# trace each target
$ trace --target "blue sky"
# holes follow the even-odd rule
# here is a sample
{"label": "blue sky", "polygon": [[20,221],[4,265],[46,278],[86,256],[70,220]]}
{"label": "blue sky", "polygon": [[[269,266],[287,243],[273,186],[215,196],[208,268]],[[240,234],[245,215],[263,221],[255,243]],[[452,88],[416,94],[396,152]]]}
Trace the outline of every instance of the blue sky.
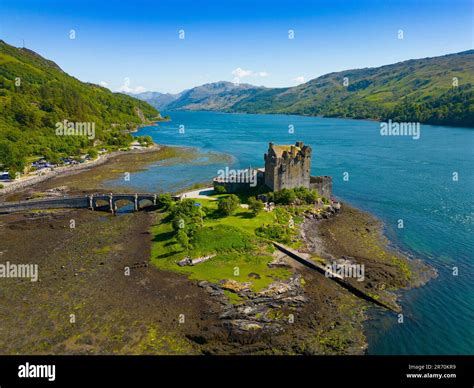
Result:
{"label": "blue sky", "polygon": [[[112,90],[176,92],[205,83],[223,80],[244,82],[272,87],[292,86],[329,72],[355,68],[378,66],[408,59],[440,55],[471,49],[473,45],[473,8],[471,0],[449,0],[394,1],[386,0],[309,1],[225,0],[107,1],[85,0],[0,0],[0,38],[15,46],[25,45],[57,63],[68,73],[83,81],[102,83]],[[75,30],[75,39],[70,39],[70,30]],[[184,30],[184,39],[179,39],[179,30]],[[289,39],[289,30],[294,30],[294,39]],[[398,39],[399,30],[403,30],[403,39]]]}

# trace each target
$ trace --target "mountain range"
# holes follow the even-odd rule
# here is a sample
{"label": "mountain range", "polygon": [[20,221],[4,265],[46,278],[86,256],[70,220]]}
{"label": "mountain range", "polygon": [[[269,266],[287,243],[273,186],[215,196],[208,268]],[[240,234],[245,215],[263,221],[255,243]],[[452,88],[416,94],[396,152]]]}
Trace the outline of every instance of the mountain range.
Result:
{"label": "mountain range", "polygon": [[134,97],[147,102],[158,109],[163,110],[196,110],[219,111],[231,110],[233,106],[242,100],[255,94],[257,91],[268,90],[268,88],[246,84],[238,84],[226,81],[218,81],[220,82],[209,83],[185,90],[180,93],[176,94],[153,92],[147,92],[136,94],[128,94]]}
{"label": "mountain range", "polygon": [[317,116],[383,120],[389,118],[400,121],[414,121],[433,124],[460,126],[474,126],[474,49],[458,53],[435,57],[409,60],[379,67],[348,70],[326,74],[295,87],[271,88],[222,81],[203,85],[176,94],[142,93],[135,96],[162,110],[198,110],[251,113],[278,113]]}
{"label": "mountain range", "polygon": [[[0,167],[11,172],[22,171],[30,158],[41,156],[53,162],[64,156],[77,156],[103,147],[114,149],[128,146],[132,139],[130,130],[161,116],[158,110],[195,110],[254,113],[275,113],[385,120],[412,121],[432,124],[474,127],[474,50],[436,57],[410,60],[379,67],[350,70],[326,74],[295,87],[277,88],[239,84],[224,81],[206,84],[175,94],[148,92],[132,96],[114,92],[95,84],[82,82],[64,72],[57,64],[26,48],[16,48],[0,40]],[[93,139],[83,136],[57,136],[55,126],[65,120],[76,123],[94,123],[95,135]]]}

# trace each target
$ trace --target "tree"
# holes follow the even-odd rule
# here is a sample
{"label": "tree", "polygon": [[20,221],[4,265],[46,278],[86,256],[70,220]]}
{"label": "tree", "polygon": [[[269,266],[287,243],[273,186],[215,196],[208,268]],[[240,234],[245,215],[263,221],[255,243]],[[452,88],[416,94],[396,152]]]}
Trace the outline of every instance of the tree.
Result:
{"label": "tree", "polygon": [[25,158],[24,149],[19,147],[18,145],[7,141],[0,141],[0,164],[3,164],[8,170],[9,168],[10,175],[15,175],[15,172],[23,172],[25,165]]}
{"label": "tree", "polygon": [[218,209],[220,213],[226,216],[231,215],[240,205],[240,201],[239,199],[236,195],[232,194],[228,197],[220,199],[218,205]]}
{"label": "tree", "polygon": [[169,210],[174,202],[172,198],[171,194],[167,193],[163,193],[163,194],[158,195],[158,203],[166,209],[164,210]]}
{"label": "tree", "polygon": [[43,158],[52,164],[58,164],[61,162],[60,155],[57,153],[47,148],[43,150],[42,154]]}
{"label": "tree", "polygon": [[185,250],[189,249],[190,245],[190,243],[189,245],[190,240],[187,234],[184,230],[185,229],[179,229],[175,237],[177,241]]}
{"label": "tree", "polygon": [[153,139],[151,138],[152,137],[148,135],[146,136],[142,136],[136,137],[136,139],[140,144],[140,145],[144,146],[148,146],[153,144]]}
{"label": "tree", "polygon": [[180,229],[184,229],[188,236],[192,237],[197,230],[202,226],[202,220],[205,215],[201,208],[200,204],[191,199],[183,199],[168,208],[170,218],[172,219],[172,223],[174,230],[178,232]]}
{"label": "tree", "polygon": [[263,210],[264,206],[264,203],[261,201],[253,197],[249,197],[248,202],[249,208],[253,213],[255,217],[259,212]]}
{"label": "tree", "polygon": [[214,187],[214,191],[219,194],[223,194],[227,192],[226,188],[224,187],[226,186],[221,185],[217,185]]}

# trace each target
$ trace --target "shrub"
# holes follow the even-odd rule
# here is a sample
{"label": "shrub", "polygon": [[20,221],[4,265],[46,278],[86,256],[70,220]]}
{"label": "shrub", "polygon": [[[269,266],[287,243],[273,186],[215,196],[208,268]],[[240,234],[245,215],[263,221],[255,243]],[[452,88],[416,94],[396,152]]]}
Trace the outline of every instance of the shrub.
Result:
{"label": "shrub", "polygon": [[225,187],[225,186],[220,185],[216,185],[214,188],[214,191],[218,194],[223,194],[227,193],[227,191]]}
{"label": "shrub", "polygon": [[289,205],[295,202],[297,198],[295,193],[294,190],[288,189],[284,189],[282,190],[274,193],[274,202],[278,204]]}
{"label": "shrub", "polygon": [[258,236],[285,243],[290,242],[293,234],[293,230],[286,225],[276,224],[272,224],[270,225],[265,225],[256,229],[255,233]]}
{"label": "shrub", "polygon": [[253,197],[250,197],[248,200],[249,209],[252,211],[254,215],[256,215],[261,211],[263,210],[264,206],[263,202]]}
{"label": "shrub", "polygon": [[92,159],[96,159],[98,156],[98,151],[96,149],[92,148],[88,150],[87,153],[90,157]]}
{"label": "shrub", "polygon": [[288,205],[294,204],[298,202],[301,203],[311,204],[315,203],[320,196],[316,190],[311,190],[304,187],[298,187],[293,189],[284,189],[280,191],[272,193],[269,193],[268,198],[269,201],[273,201],[277,204]]}
{"label": "shrub", "polygon": [[177,242],[186,250],[190,248],[189,239],[189,238],[186,232],[182,229],[179,229],[177,233],[175,239],[176,237]]}
{"label": "shrub", "polygon": [[171,194],[167,193],[163,193],[165,194],[160,194],[158,197],[158,203],[163,207],[166,209],[170,209],[170,208],[174,202],[172,198]]}
{"label": "shrub", "polygon": [[220,213],[226,216],[227,216],[233,213],[240,205],[240,201],[238,197],[233,194],[228,197],[220,199],[218,205],[218,209]]}

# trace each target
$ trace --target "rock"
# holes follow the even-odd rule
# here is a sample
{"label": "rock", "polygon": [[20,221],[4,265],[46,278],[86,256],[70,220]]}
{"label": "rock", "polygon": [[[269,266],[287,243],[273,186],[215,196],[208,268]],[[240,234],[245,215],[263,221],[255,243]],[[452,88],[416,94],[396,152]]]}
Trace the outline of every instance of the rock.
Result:
{"label": "rock", "polygon": [[186,266],[193,265],[192,260],[188,257],[185,258],[181,260],[177,263],[180,266]]}
{"label": "rock", "polygon": [[291,267],[284,259],[283,257],[276,257],[272,262],[268,263],[268,267],[271,268],[276,268],[278,267],[283,268],[287,268]]}
{"label": "rock", "polygon": [[205,256],[194,259],[189,259],[191,264],[188,265],[195,265],[206,261],[214,257],[216,255],[207,255],[209,256]]}
{"label": "rock", "polygon": [[260,275],[256,273],[251,272],[251,273],[248,274],[248,277],[255,279],[261,279]]}
{"label": "rock", "polygon": [[255,321],[246,320],[242,320],[234,319],[236,320],[232,320],[227,324],[229,325],[236,329],[243,331],[246,331],[261,330],[264,326]]}
{"label": "rock", "polygon": [[249,290],[250,288],[251,283],[240,283],[232,279],[226,279],[222,281],[221,280],[220,286],[222,289],[238,293],[245,290]]}

